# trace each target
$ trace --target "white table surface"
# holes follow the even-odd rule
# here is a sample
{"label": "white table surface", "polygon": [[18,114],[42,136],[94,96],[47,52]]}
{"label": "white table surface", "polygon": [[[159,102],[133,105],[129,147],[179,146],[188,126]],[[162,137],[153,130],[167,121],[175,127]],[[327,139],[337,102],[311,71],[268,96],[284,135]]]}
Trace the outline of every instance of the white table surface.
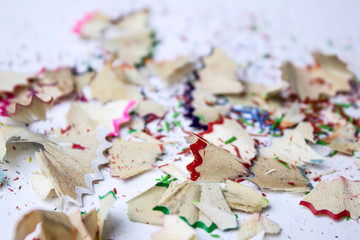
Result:
{"label": "white table surface", "polygon": [[[161,43],[157,48],[156,59],[171,59],[179,55],[190,54],[195,56],[208,54],[211,46],[221,46],[240,66],[239,75],[250,80],[271,83],[279,80],[280,73],[276,68],[285,60],[290,59],[300,65],[311,63],[310,52],[316,50],[337,54],[348,63],[351,70],[360,76],[360,46],[359,1],[284,1],[280,0],[264,1],[137,1],[127,0],[111,1],[87,0],[71,1],[67,0],[39,1],[7,1],[1,0],[0,5],[0,69],[27,72],[36,72],[43,67],[52,68],[77,65],[83,66],[88,62],[98,65],[102,62],[90,54],[98,51],[97,43],[85,43],[72,34],[71,29],[76,20],[81,18],[87,12],[97,9],[114,16],[145,7],[151,10],[150,25],[154,28]],[[335,221],[326,216],[315,216],[306,208],[298,205],[304,194],[276,193],[265,191],[270,203],[264,214],[281,225],[282,229],[281,234],[270,239],[360,239],[359,222],[352,220]],[[6,165],[9,182],[0,189],[0,239],[13,239],[15,224],[23,214],[38,208],[52,210],[57,207],[55,201],[42,201],[36,197],[31,187],[31,174],[39,169],[34,156],[31,145],[24,145],[23,150],[17,149],[20,156]],[[96,195],[84,197],[84,210],[88,211],[97,206],[97,197],[116,187],[118,199],[111,209],[106,227],[106,239],[150,239],[150,234],[161,228],[143,224],[129,222],[126,213],[127,208],[125,202],[155,184],[155,179],[162,174],[160,170],[156,169],[126,181],[110,177],[108,168],[102,170],[106,179],[95,185]],[[332,179],[342,175],[352,180],[360,180],[360,173],[354,165],[354,159],[339,154],[326,162],[322,167],[312,168],[313,173],[321,173],[335,168],[339,171],[322,179]],[[33,129],[40,130],[47,126],[59,124],[64,127],[64,116],[69,103],[64,103],[55,107],[48,115],[50,122],[34,124]],[[235,239],[236,232],[223,232],[216,230],[212,234],[219,234],[222,239]],[[198,239],[213,239],[205,231],[198,229]],[[244,213],[238,213],[240,225],[249,215]],[[318,150],[325,155],[329,151],[317,145]],[[67,204],[64,209],[66,213],[75,206]],[[274,56],[269,59],[262,58],[267,52]],[[183,159],[185,163],[191,162],[191,157]],[[175,153],[168,155],[169,161]],[[256,32],[250,29],[256,25]],[[32,162],[27,160],[32,155]]]}

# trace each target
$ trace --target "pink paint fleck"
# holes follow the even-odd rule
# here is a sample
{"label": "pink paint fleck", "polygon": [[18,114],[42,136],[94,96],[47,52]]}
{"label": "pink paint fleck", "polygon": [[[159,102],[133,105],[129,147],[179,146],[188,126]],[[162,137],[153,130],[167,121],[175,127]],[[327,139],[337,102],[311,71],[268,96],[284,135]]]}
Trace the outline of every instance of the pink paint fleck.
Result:
{"label": "pink paint fleck", "polygon": [[9,104],[10,106],[10,103],[9,102],[5,100],[1,100],[0,103],[1,101],[2,106],[0,106],[0,114],[1,116],[5,116],[7,117],[9,116],[6,108]]}
{"label": "pink paint fleck", "polygon": [[126,107],[123,113],[123,117],[119,118],[113,120],[114,131],[109,134],[108,137],[114,136],[113,137],[120,135],[119,134],[119,126],[124,123],[130,121],[130,117],[129,113],[134,106],[135,106],[136,102],[135,100],[131,100],[127,106]]}
{"label": "pink paint fleck", "polygon": [[95,11],[89,12],[84,15],[84,17],[76,22],[75,25],[72,30],[73,30],[74,33],[78,35],[81,35],[81,31],[84,25],[91,20],[94,15],[98,12],[96,9]]}

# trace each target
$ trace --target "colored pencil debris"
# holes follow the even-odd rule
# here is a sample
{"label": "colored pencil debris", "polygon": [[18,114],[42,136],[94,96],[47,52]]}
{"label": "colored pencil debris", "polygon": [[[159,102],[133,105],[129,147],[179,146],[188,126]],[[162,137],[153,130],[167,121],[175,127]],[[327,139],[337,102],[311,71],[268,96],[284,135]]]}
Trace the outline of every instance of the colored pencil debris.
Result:
{"label": "colored pencil debris", "polygon": [[[83,194],[94,194],[94,183],[103,179],[105,171],[98,170],[101,165],[109,167],[109,175],[121,185],[155,173],[163,174],[155,185],[143,191],[144,187],[137,189],[138,195],[127,201],[127,217],[134,222],[164,226],[152,235],[152,239],[196,239],[196,228],[203,228],[207,233],[236,230],[238,240],[280,233],[281,227],[267,217],[266,211],[271,204],[263,191],[281,191],[299,195],[309,193],[299,204],[309,208],[314,215],[325,214],[336,220],[347,217],[357,220],[360,216],[359,179],[354,181],[343,177],[321,181],[321,176],[312,179],[309,174],[319,166],[327,166],[327,160],[344,153],[354,160],[350,163],[359,168],[359,162],[354,155],[358,150],[358,140],[360,136],[360,119],[347,109],[359,110],[360,84],[344,62],[334,55],[327,55],[317,52],[312,54],[315,64],[301,68],[290,62],[284,62],[280,68],[282,76],[276,84],[262,84],[238,78],[238,63],[222,48],[214,46],[208,56],[183,55],[171,60],[154,60],[159,39],[149,24],[150,11],[140,10],[115,19],[98,11],[90,12],[77,22],[73,30],[83,41],[96,41],[103,50],[103,66],[82,71],[75,68],[46,69],[36,74],[25,74],[10,72],[0,72],[0,114],[10,122],[0,126],[0,182],[5,185],[7,178],[6,165],[16,158],[16,147],[26,143],[36,144],[35,161],[38,167],[31,180],[34,191],[42,200],[52,196],[58,197],[60,206],[69,200],[81,206]],[[103,237],[106,216],[116,198],[113,192],[100,199],[100,209],[81,215],[78,209],[68,213],[34,210],[24,216],[18,223],[14,239],[22,239],[35,230],[37,223],[42,222],[39,239],[98,239]],[[64,125],[50,123],[57,107],[65,102],[69,108],[62,114]],[[34,124],[48,122],[44,131],[35,130]],[[249,216],[244,222],[236,218],[239,211]],[[331,152],[324,156],[319,147]],[[160,83],[154,83],[150,78],[158,78]],[[153,179],[143,182],[147,187]],[[116,215],[125,216],[123,211]]]}

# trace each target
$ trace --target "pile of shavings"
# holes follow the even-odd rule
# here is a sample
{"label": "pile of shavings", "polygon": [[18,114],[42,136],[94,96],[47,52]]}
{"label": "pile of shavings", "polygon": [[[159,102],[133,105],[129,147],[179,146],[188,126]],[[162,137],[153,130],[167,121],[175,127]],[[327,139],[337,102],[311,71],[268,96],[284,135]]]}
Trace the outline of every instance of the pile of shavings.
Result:
{"label": "pile of shavings", "polygon": [[7,143],[13,143],[20,145],[23,143],[33,143],[37,145],[37,150],[35,153],[35,157],[39,165],[41,173],[32,174],[32,186],[34,191],[42,200],[55,195],[59,200],[59,204],[62,204],[64,200],[70,201],[78,205],[82,205],[82,194],[94,194],[92,185],[93,181],[103,179],[102,175],[99,171],[99,166],[108,163],[102,153],[109,145],[100,141],[106,141],[101,139],[97,131],[86,132],[80,131],[74,128],[66,133],[59,135],[54,134],[47,136],[29,131],[27,128],[19,126],[4,125],[0,127],[1,154],[2,163],[6,160],[11,161],[7,156],[7,151],[16,151],[13,148],[7,149]]}
{"label": "pile of shavings", "polygon": [[15,238],[17,240],[23,240],[27,236],[35,231],[37,225],[41,223],[40,231],[37,235],[37,239],[71,239],[75,240],[82,239],[91,239],[89,240],[103,239],[104,227],[107,219],[106,219],[111,207],[116,199],[116,195],[112,190],[103,196],[99,196],[99,210],[94,209],[88,213],[82,213],[79,209],[75,209],[68,213],[57,212],[42,210],[33,210],[25,215],[23,217],[17,224]]}
{"label": "pile of shavings", "polygon": [[94,39],[101,40],[105,50],[114,53],[126,64],[139,68],[145,65],[146,61],[152,58],[153,56],[154,49],[158,42],[155,38],[155,33],[149,28],[148,23],[149,11],[145,9],[140,11],[134,12],[116,19],[111,19],[111,17],[103,13],[95,11],[95,12],[88,13],[80,20],[76,23],[73,29],[74,33],[85,39]]}
{"label": "pile of shavings", "polygon": [[[175,178],[171,179],[169,174],[161,178],[157,184],[143,193],[128,201],[128,216],[132,221],[150,224],[159,225],[163,224],[164,229],[157,233],[153,234],[153,238],[158,240],[161,235],[164,238],[169,237],[177,230],[185,231],[182,239],[195,239],[197,233],[191,228],[200,228],[211,234],[215,229],[220,229],[224,231],[238,228],[238,224],[236,215],[231,210],[237,210],[257,214],[258,218],[262,218],[272,224],[272,225],[266,233],[275,234],[280,232],[280,228],[278,224],[264,217],[259,214],[270,202],[260,194],[245,185],[231,181],[226,181],[226,187],[222,188],[218,183],[210,183],[200,184],[189,180],[179,181]],[[240,228],[239,233],[239,239],[245,239],[243,235],[249,235],[246,237],[253,237],[263,230],[263,226],[258,229],[248,229]],[[253,224],[257,225],[256,220],[248,220],[255,221]],[[248,232],[246,234],[242,231]]]}
{"label": "pile of shavings", "polygon": [[[302,69],[286,61],[280,68],[282,74],[280,83],[271,86],[238,79],[237,64],[221,47],[213,47],[208,56],[179,56],[173,60],[157,61],[153,60],[158,42],[148,23],[150,11],[142,10],[114,19],[98,11],[87,14],[75,24],[73,31],[85,41],[96,41],[102,46],[104,65],[99,69],[82,72],[75,68],[62,68],[31,74],[0,72],[0,115],[8,122],[0,127],[0,182],[7,181],[2,168],[8,150],[5,144],[29,142],[37,144],[36,158],[40,174],[32,175],[32,187],[42,200],[55,193],[60,201],[68,199],[78,205],[82,205],[82,194],[94,194],[93,182],[104,178],[98,166],[108,165],[112,177],[119,179],[119,184],[152,171],[161,171],[167,174],[157,179],[158,183],[127,202],[127,216],[131,221],[164,226],[161,230],[152,234],[152,239],[169,239],[181,231],[177,239],[196,239],[196,227],[210,233],[217,229],[224,231],[238,231],[237,239],[263,238],[267,234],[280,234],[281,226],[267,217],[265,212],[271,203],[262,195],[262,191],[284,191],[296,194],[308,194],[299,204],[308,208],[315,215],[324,214],[336,220],[347,217],[357,220],[360,214],[360,181],[352,181],[343,177],[326,181],[310,181],[308,174],[317,165],[326,165],[327,159],[339,154],[353,156],[359,147],[360,121],[352,112],[359,109],[360,85],[355,76],[337,56],[312,53],[315,63]],[[68,214],[35,210],[24,216],[18,225],[15,239],[24,239],[42,221],[40,237],[52,239],[98,239],[102,237],[104,220],[116,196],[113,192],[100,199],[107,204],[99,210],[81,216],[78,210]],[[68,112],[62,117],[67,126],[52,126],[43,133],[33,132],[31,126],[39,121],[48,121],[47,114],[53,106],[69,102]],[[166,96],[162,88],[150,81],[151,76],[158,78],[172,94]],[[327,156],[319,155],[314,144],[325,146],[330,151]],[[249,218],[240,223],[234,211],[249,213]]]}

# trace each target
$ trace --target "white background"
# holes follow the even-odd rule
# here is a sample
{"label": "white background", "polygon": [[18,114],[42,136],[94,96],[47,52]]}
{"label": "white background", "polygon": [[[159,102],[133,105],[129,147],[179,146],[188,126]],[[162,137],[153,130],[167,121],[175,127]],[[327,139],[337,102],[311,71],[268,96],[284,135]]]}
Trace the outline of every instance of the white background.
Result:
{"label": "white background", "polygon": [[[283,60],[291,59],[298,64],[303,65],[311,62],[310,52],[316,50],[338,54],[356,74],[360,75],[360,29],[359,18],[360,2],[356,1],[222,1],[135,1],[128,0],[110,1],[89,0],[73,1],[18,1],[0,1],[0,69],[30,72],[36,72],[43,67],[54,68],[61,66],[85,65],[89,62],[98,61],[93,53],[98,52],[98,45],[94,43],[85,43],[72,34],[71,29],[75,22],[88,11],[97,10],[105,11],[114,17],[144,7],[150,8],[151,12],[150,24],[155,30],[161,42],[156,53],[156,59],[171,59],[178,55],[189,54],[196,56],[208,54],[211,46],[216,45],[226,50],[239,64],[239,73],[243,78],[270,83],[279,79],[280,74],[277,68]],[[298,204],[305,195],[299,194],[265,192],[270,202],[270,207],[264,213],[283,227],[280,235],[272,238],[280,239],[360,239],[358,221],[335,221],[326,216],[313,216],[311,212]],[[25,213],[36,208],[52,210],[56,207],[56,201],[40,201],[31,190],[30,175],[39,169],[35,159],[28,161],[32,146],[26,145],[21,156],[5,165],[9,179],[8,183],[0,189],[0,239],[12,239],[17,220]],[[159,227],[129,222],[126,215],[126,206],[125,202],[153,185],[162,172],[156,169],[127,181],[119,180],[108,176],[108,169],[102,169],[107,179],[95,185],[96,195],[84,197],[85,206],[84,210],[88,211],[97,206],[97,196],[102,195],[115,187],[118,192],[118,199],[111,210],[106,228],[106,239],[149,239],[151,233],[158,231]],[[354,164],[354,159],[338,155],[319,168],[312,168],[313,172],[320,173],[334,168],[342,170],[324,178],[330,179],[343,175],[353,180],[360,178],[359,173]],[[61,122],[61,114],[65,114],[66,108],[58,106],[48,116],[55,122]],[[235,239],[236,232],[222,232],[217,230],[213,234],[219,234],[222,239]],[[199,239],[213,239],[201,229],[197,230]],[[239,212],[240,223],[249,215]],[[274,57],[268,60],[262,57],[268,52]],[[67,205],[63,211],[68,212],[73,206]],[[319,151],[324,154],[329,151],[320,147]],[[256,25],[256,32],[250,29]]]}

